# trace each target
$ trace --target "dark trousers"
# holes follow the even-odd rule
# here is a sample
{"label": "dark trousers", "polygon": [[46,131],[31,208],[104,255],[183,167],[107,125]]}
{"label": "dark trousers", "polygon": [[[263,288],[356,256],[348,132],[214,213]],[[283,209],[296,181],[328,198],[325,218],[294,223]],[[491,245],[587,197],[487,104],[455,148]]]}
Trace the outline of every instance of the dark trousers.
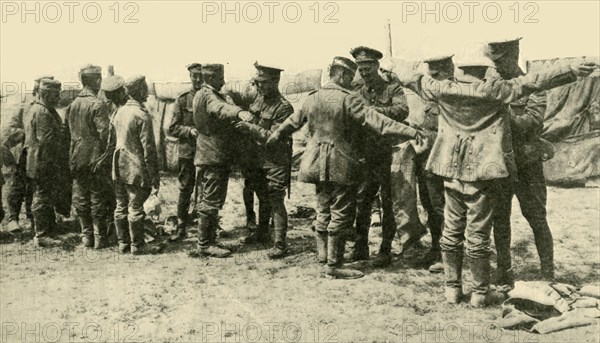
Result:
{"label": "dark trousers", "polygon": [[345,237],[352,233],[352,225],[355,219],[356,211],[357,185],[345,185],[329,182],[316,183],[317,207],[317,216],[315,224],[316,231],[323,232],[327,232],[331,235],[340,235]]}
{"label": "dark trousers", "polygon": [[82,234],[90,236],[93,235],[91,221],[107,221],[111,214],[109,211],[112,193],[111,191],[112,185],[110,181],[110,175],[106,172],[100,171],[95,173],[85,173],[78,175],[73,181],[73,202],[78,215],[82,224]]}
{"label": "dark trousers", "polygon": [[125,184],[118,180],[114,182],[116,201],[116,207],[114,215],[115,221],[126,219],[131,223],[136,222],[143,221],[146,215],[143,207],[144,203],[148,198],[152,189],[148,187],[143,187]]}
{"label": "dark trousers", "polygon": [[547,192],[542,162],[536,162],[525,166],[521,166],[518,170],[518,181],[514,183],[507,181],[498,187],[496,203],[497,207],[494,219],[494,237],[497,253],[497,270],[500,277],[511,274],[512,267],[510,250],[511,240],[511,225],[510,220],[513,194],[517,196],[523,216],[525,217],[533,231],[535,243],[539,256],[541,264],[542,273],[553,273],[553,262],[554,258],[553,247],[553,237],[547,221],[546,203],[547,199]]}
{"label": "dark trousers", "polygon": [[379,191],[381,199],[382,215],[382,241],[380,250],[387,252],[391,251],[391,246],[396,233],[396,224],[393,211],[391,182],[390,177],[391,159],[391,155],[387,152],[374,159],[370,160],[374,163],[368,162],[363,174],[363,179],[358,186],[356,204],[356,228],[354,240],[357,245],[368,246],[368,236],[371,223],[372,207]]}
{"label": "dark trousers", "polygon": [[29,219],[33,218],[32,209],[31,210],[34,190],[34,182],[26,176],[26,170],[27,150],[23,149],[17,165],[15,173],[7,195],[8,209],[8,221],[18,221],[19,216],[23,202],[25,203],[26,214]]}
{"label": "dark trousers", "polygon": [[177,207],[177,217],[181,223],[187,223],[189,218],[188,217],[191,198],[196,182],[196,168],[193,162],[193,159],[188,159],[180,158],[178,161],[179,175],[178,173],[179,189],[179,195]]}
{"label": "dark trousers", "polygon": [[55,233],[56,224],[55,209],[60,198],[58,194],[57,186],[52,176],[44,175],[33,180],[34,184],[34,191],[32,205],[32,210],[35,223],[35,233],[36,237],[42,237],[52,235]]}
{"label": "dark trousers", "polygon": [[197,210],[200,216],[198,242],[200,248],[208,247],[212,242],[216,236],[216,232],[218,223],[218,213],[222,208],[226,199],[230,170],[229,166],[223,165],[200,165],[202,172],[199,176],[203,193],[200,201],[197,206]]}
{"label": "dark trousers", "polygon": [[440,251],[439,242],[441,236],[443,227],[445,199],[444,198],[444,183],[443,178],[430,172],[425,170],[425,166],[428,158],[428,154],[417,155],[416,173],[417,177],[420,202],[428,215],[428,224],[432,238],[432,249],[436,251]]}

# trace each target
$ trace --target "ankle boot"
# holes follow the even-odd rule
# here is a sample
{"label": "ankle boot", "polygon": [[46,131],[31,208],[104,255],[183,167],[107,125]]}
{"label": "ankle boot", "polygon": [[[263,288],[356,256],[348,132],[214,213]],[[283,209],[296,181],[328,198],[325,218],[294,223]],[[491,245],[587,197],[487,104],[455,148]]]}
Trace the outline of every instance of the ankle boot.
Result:
{"label": "ankle boot", "polygon": [[463,255],[462,251],[458,252],[454,251],[443,251],[442,256],[445,278],[445,297],[447,302],[454,304],[459,303],[462,297],[462,271]]}
{"label": "ankle boot", "polygon": [[173,242],[180,241],[186,238],[187,237],[186,228],[186,224],[183,220],[179,219],[178,220],[177,227],[175,233],[169,237],[169,240]]}
{"label": "ankle boot", "polygon": [[495,291],[491,291],[489,287],[490,273],[490,263],[489,258],[473,258],[469,257],[469,264],[472,276],[472,291],[470,304],[474,307],[480,307],[497,304],[504,300],[503,294]]}
{"label": "ankle boot", "polygon": [[92,218],[87,215],[79,215],[79,220],[81,228],[81,232],[82,242],[85,248],[89,248],[94,247],[94,231],[93,222]]}
{"label": "ankle boot", "polygon": [[370,253],[369,254],[368,238],[363,234],[357,234],[354,244],[350,248],[349,252],[344,255],[344,256],[347,261],[352,262],[364,260],[368,260]]}
{"label": "ankle boot", "polygon": [[328,258],[325,272],[327,277],[335,279],[354,279],[364,277],[363,273],[357,270],[351,269],[345,269],[341,268],[343,264],[343,256],[345,245],[345,240],[339,234],[333,235],[329,234],[327,244],[327,254]]}
{"label": "ankle boot", "polygon": [[94,249],[104,249],[107,245],[107,233],[108,229],[106,220],[103,218],[99,219],[93,219],[94,239]]}
{"label": "ankle boot", "polygon": [[115,227],[119,248],[119,252],[123,254],[125,253],[129,253],[130,249],[130,245],[131,241],[129,231],[129,223],[127,218],[123,218],[114,220]]}
{"label": "ankle boot", "polygon": [[317,259],[318,263],[325,264],[327,263],[328,238],[328,232],[326,231],[316,231],[316,236],[317,255]]}

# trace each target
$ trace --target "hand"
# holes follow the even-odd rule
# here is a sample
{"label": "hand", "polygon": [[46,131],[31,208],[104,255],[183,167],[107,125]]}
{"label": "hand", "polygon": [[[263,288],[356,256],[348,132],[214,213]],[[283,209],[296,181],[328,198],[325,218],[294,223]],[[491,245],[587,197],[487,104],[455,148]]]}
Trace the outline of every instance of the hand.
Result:
{"label": "hand", "polygon": [[414,143],[412,144],[415,150],[416,154],[420,154],[427,150],[429,142],[428,137],[424,136],[422,132],[418,131],[415,137]]}
{"label": "hand", "polygon": [[246,121],[243,121],[236,123],[235,128],[243,132],[248,132],[252,131],[252,124]]}
{"label": "hand", "polygon": [[246,122],[250,122],[254,120],[254,117],[250,112],[246,111],[240,111],[238,114],[238,116],[241,120]]}
{"label": "hand", "polygon": [[194,138],[196,138],[199,134],[198,130],[196,128],[192,128],[190,132],[190,135]]}
{"label": "hand", "polygon": [[266,142],[267,147],[268,146],[271,146],[278,143],[281,139],[281,137],[280,132],[276,130],[270,135]]}
{"label": "hand", "polygon": [[598,69],[598,65],[596,63],[592,62],[583,62],[585,63],[573,64],[571,65],[571,69],[573,73],[577,76],[586,77],[588,76],[597,69]]}

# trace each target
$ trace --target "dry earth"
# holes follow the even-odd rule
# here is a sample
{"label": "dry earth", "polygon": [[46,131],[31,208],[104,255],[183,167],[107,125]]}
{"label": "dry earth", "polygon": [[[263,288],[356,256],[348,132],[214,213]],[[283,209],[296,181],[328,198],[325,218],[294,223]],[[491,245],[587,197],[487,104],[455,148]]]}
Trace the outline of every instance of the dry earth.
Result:
{"label": "dry earth", "polygon": [[[186,252],[195,248],[195,238],[191,237],[181,244],[168,245],[163,254],[132,258],[119,255],[112,248],[98,252],[75,246],[77,238],[73,230],[62,235],[65,247],[43,250],[34,250],[29,233],[17,240],[3,231],[0,237],[0,316],[2,342],[24,341],[33,342],[57,341],[62,342],[148,341],[157,342],[349,342],[600,342],[600,324],[544,335],[530,334],[524,331],[501,331],[495,324],[501,315],[501,308],[472,309],[465,305],[454,306],[443,303],[442,275],[432,275],[419,264],[420,252],[395,257],[393,265],[385,269],[373,269],[367,264],[355,265],[366,273],[365,278],[349,281],[324,279],[315,260],[315,251],[309,220],[302,209],[315,206],[312,186],[298,183],[293,186],[292,199],[287,201],[291,219],[290,239],[291,255],[279,261],[269,261],[262,247],[242,247],[228,260],[190,258]],[[600,283],[600,207],[599,190],[594,188],[567,189],[549,188],[549,219],[554,233],[558,280],[579,286],[585,283]],[[538,264],[531,231],[515,203],[513,251],[517,275],[522,279],[536,279]],[[234,244],[243,233],[244,215],[240,182],[232,181],[221,224],[235,236],[224,241]],[[175,178],[164,176],[161,188],[163,215],[175,213],[177,190]],[[371,251],[376,251],[380,229],[374,228],[371,235]],[[428,245],[428,238],[423,238],[424,250]]]}

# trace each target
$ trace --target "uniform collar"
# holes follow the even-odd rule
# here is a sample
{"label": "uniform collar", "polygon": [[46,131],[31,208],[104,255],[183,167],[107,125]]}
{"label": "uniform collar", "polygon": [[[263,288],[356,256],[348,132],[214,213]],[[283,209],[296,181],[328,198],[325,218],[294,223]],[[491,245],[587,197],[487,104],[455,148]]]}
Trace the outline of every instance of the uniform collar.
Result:
{"label": "uniform collar", "polygon": [[375,82],[371,85],[367,85],[365,82],[364,86],[369,91],[379,91],[383,89],[387,83],[384,79],[379,76]]}
{"label": "uniform collar", "polygon": [[124,106],[135,106],[145,110],[145,106],[141,103],[136,100],[130,98],[126,103]]}
{"label": "uniform collar", "polygon": [[479,79],[475,77],[470,75],[466,75],[462,74],[463,75],[455,76],[456,81],[466,83],[474,83],[485,82],[486,80],[485,78],[481,79]]}
{"label": "uniform collar", "polygon": [[351,91],[350,90],[342,87],[339,85],[333,82],[329,81],[323,87],[323,89],[334,89],[341,90],[347,92]]}
{"label": "uniform collar", "polygon": [[96,97],[96,94],[95,94],[90,90],[86,88],[83,88],[78,95],[78,97]]}

